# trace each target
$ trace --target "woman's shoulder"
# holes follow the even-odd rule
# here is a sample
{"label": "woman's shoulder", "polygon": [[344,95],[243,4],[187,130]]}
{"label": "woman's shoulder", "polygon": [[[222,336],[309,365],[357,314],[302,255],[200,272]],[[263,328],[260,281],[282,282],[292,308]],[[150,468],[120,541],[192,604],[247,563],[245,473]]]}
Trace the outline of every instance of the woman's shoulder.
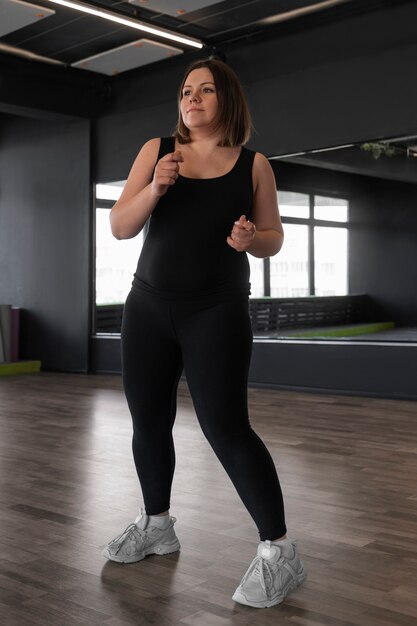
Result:
{"label": "woman's shoulder", "polygon": [[260,152],[257,151],[249,148],[247,146],[243,145],[242,147],[246,152],[249,156],[250,155],[253,160],[254,164],[254,166],[261,169],[271,165],[270,164],[269,161],[265,155]]}
{"label": "woman's shoulder", "polygon": [[140,160],[146,159],[153,158],[154,155],[158,153],[160,145],[160,138],[152,138],[148,140],[141,146],[137,155],[137,159]]}
{"label": "woman's shoulder", "polygon": [[155,137],[148,140],[142,145],[141,152],[149,153],[154,152],[158,152],[161,142],[161,138],[159,137]]}
{"label": "woman's shoulder", "polygon": [[270,162],[267,157],[263,154],[262,153],[253,151],[254,153],[254,169],[260,172],[272,169],[271,166]]}
{"label": "woman's shoulder", "polygon": [[175,138],[172,136],[168,136],[166,137],[158,137],[149,139],[142,147],[141,152],[144,152],[152,158],[155,157],[159,159],[166,154],[175,150]]}
{"label": "woman's shoulder", "polygon": [[159,146],[161,139],[161,137],[154,137],[147,140],[144,145],[148,145],[153,146],[151,145],[158,146]]}
{"label": "woman's shoulder", "polygon": [[151,138],[144,143],[141,147],[138,153],[132,166],[132,171],[135,172],[141,170],[148,171],[152,171],[157,161],[160,147],[161,139],[159,138]]}
{"label": "woman's shoulder", "polygon": [[167,138],[161,137],[155,137],[146,141],[142,146],[138,154],[137,161],[141,162],[150,163],[154,166],[157,161],[164,155],[164,153],[171,151],[167,149]]}
{"label": "woman's shoulder", "polygon": [[272,167],[269,161],[265,155],[259,152],[254,152],[253,166],[252,170],[253,178],[254,189],[256,190],[260,184],[265,184],[274,180],[274,176]]}
{"label": "woman's shoulder", "polygon": [[265,155],[255,150],[251,150],[245,146],[242,146],[243,150],[246,154],[246,158],[252,162],[253,166],[253,172],[261,172],[271,167],[269,161],[265,156]]}

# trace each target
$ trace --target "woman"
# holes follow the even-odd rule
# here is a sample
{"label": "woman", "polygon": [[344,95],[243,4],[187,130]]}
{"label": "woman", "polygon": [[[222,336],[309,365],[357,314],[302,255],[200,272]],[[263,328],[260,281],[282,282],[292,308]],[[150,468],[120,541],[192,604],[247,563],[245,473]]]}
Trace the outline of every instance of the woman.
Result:
{"label": "woman", "polygon": [[283,232],[277,205],[274,175],[266,157],[243,148],[249,137],[251,126],[250,116],[240,83],[232,70],[220,60],[194,62],[186,74],[179,92],[179,120],[174,137],[150,140],[143,146],[134,163],[123,192],[111,213],[111,230],[118,240],[138,235],[149,218],[149,228],[124,310],[122,333],[123,383],[133,422],[133,452],[146,510],[104,549],[104,555],[111,560],[125,563],[138,561],[150,554],[168,554],[180,548],[173,526],[176,519],[169,516],[170,494],[175,462],[172,428],[175,419],[177,386],[183,367],[200,425],[258,528],[261,541],[255,558],[233,596],[234,601],[256,607],[266,607],[279,603],[305,580],[305,573],[294,542],[287,539],[282,495],[275,467],[269,452],[250,426],[247,405],[247,380],[252,344],[252,334],[248,310],[249,268],[246,252],[261,258],[276,254],[282,246]]}

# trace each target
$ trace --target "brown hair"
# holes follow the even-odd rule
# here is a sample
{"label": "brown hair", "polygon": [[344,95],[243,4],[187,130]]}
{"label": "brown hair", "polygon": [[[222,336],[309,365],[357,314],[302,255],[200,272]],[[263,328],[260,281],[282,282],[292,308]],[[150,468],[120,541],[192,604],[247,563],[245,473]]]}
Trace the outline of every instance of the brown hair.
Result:
{"label": "brown hair", "polygon": [[232,147],[244,144],[249,140],[252,129],[252,121],[248,105],[240,82],[234,71],[225,63],[217,59],[207,59],[194,62],[187,70],[181,84],[178,96],[178,105],[179,113],[178,122],[174,132],[175,136],[181,144],[190,142],[189,130],[183,122],[180,109],[183,89],[188,75],[194,70],[206,67],[212,73],[217,93],[218,107],[216,130],[221,130],[222,138],[219,145],[225,147]]}

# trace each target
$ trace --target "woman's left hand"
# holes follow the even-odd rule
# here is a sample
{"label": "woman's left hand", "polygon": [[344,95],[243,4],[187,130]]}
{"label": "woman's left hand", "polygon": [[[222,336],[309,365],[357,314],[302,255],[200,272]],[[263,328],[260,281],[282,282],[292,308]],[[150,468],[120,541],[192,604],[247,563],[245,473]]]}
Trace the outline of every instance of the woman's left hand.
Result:
{"label": "woman's left hand", "polygon": [[227,239],[227,244],[239,252],[243,252],[248,250],[254,239],[256,234],[256,229],[255,224],[247,220],[245,215],[242,215],[234,224],[230,235]]}

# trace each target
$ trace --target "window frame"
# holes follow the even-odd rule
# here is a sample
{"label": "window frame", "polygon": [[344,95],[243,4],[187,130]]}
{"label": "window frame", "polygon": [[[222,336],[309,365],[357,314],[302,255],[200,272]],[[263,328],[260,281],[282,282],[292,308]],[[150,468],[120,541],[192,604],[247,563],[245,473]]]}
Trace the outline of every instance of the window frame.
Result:
{"label": "window frame", "polygon": [[[304,194],[308,196],[309,200],[309,218],[303,218],[281,216],[285,235],[285,224],[306,225],[308,230],[308,282],[309,292],[308,296],[315,296],[315,255],[314,232],[314,227],[326,227],[343,228],[347,230],[347,268],[349,268],[349,245],[350,227],[351,225],[349,220],[350,198],[349,194],[319,189],[307,189],[301,186],[284,186],[277,189],[277,195],[280,192],[290,192]],[[347,208],[348,214],[347,221],[343,222],[338,221],[318,219],[314,217],[315,196],[338,199],[347,201]],[[268,257],[263,260],[264,264],[264,297],[271,297],[270,264],[270,258]],[[347,291],[349,295],[349,273],[348,271],[347,282]],[[279,204],[279,195],[278,197],[278,206]]]}

